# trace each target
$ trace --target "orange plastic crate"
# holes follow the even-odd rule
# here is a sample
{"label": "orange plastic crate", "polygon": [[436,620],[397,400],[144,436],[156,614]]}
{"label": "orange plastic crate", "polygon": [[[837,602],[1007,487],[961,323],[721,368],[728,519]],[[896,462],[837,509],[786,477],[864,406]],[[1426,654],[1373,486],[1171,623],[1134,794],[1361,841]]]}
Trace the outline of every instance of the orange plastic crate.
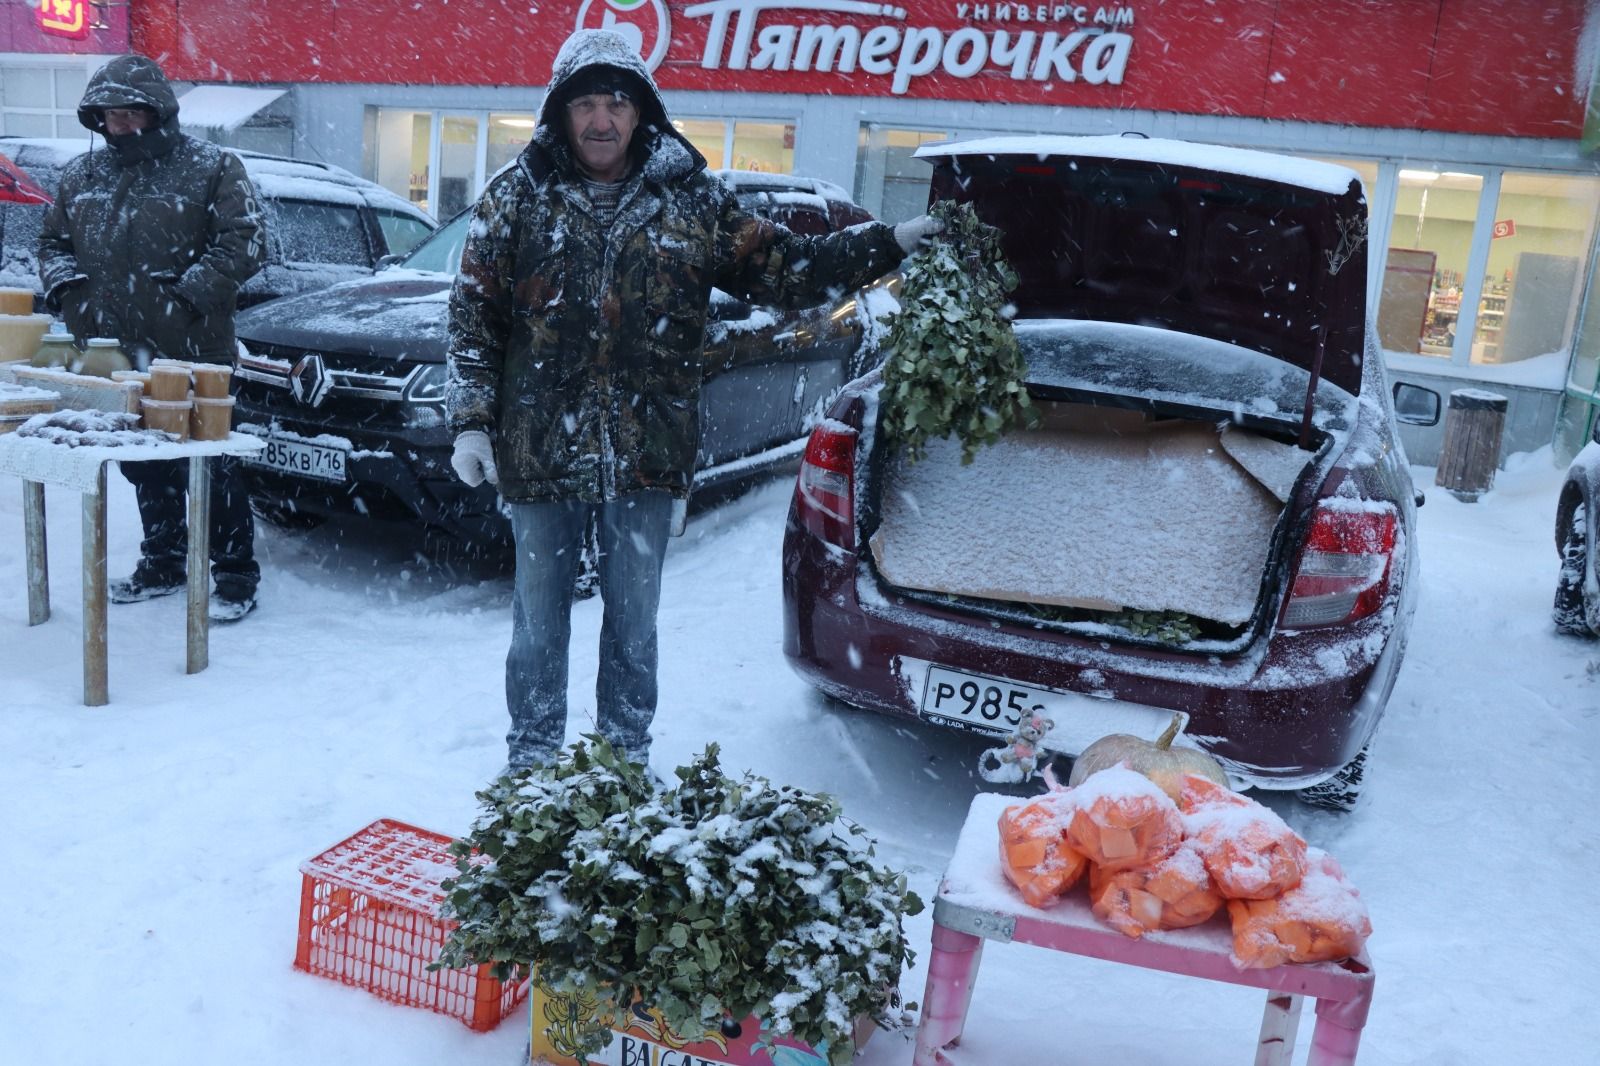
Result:
{"label": "orange plastic crate", "polygon": [[527,996],[527,980],[499,981],[487,965],[429,972],[454,924],[439,916],[443,879],[456,875],[455,861],[448,852],[450,837],[386,818],[375,822],[300,866],[303,878],[295,968],[365,989],[390,1002],[419,1007],[458,1018],[475,1031],[488,1031],[500,1023]]}

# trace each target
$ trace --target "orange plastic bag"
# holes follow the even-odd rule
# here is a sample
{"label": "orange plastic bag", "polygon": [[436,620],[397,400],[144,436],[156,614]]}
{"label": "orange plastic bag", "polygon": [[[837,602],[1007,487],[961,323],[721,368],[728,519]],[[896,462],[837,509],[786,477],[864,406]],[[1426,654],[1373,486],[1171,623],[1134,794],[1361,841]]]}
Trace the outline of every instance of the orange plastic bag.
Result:
{"label": "orange plastic bag", "polygon": [[1268,968],[1292,962],[1303,963],[1337,960],[1357,955],[1372,932],[1371,921],[1356,889],[1346,879],[1336,860],[1319,849],[1310,848],[1308,869],[1300,883],[1273,900],[1230,900],[1227,904],[1232,925],[1234,961],[1242,968]]}
{"label": "orange plastic bag", "polygon": [[1074,810],[1066,831],[1070,845],[1107,874],[1156,863],[1176,850],[1183,837],[1183,823],[1175,803],[1148,778],[1120,765],[1095,772],[1069,792]]}
{"label": "orange plastic bag", "polygon": [[1186,841],[1171,855],[1151,866],[1108,873],[1098,866],[1090,867],[1089,884],[1092,911],[1102,920],[1127,936],[1137,938],[1146,932],[1162,929],[1177,929],[1199,924],[1211,918],[1223,904],[1197,851]]}
{"label": "orange plastic bag", "polygon": [[1220,895],[1227,899],[1260,900],[1273,898],[1299,883],[1307,867],[1306,842],[1270,810],[1255,801],[1195,775],[1185,775],[1180,800],[1186,835],[1192,839]]}
{"label": "orange plastic bag", "polygon": [[1087,867],[1087,860],[1070,846],[1065,838],[1065,827],[1072,809],[1067,791],[1052,792],[1021,805],[1004,808],[999,820],[1000,844],[1002,866],[1007,877],[1031,907],[1045,907],[1056,901],[1078,881]]}

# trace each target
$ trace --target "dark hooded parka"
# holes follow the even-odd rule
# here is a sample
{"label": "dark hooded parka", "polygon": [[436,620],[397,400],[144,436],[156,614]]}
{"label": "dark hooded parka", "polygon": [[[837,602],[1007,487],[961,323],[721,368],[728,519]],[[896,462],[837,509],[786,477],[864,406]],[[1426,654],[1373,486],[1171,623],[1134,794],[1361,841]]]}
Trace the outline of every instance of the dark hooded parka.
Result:
{"label": "dark hooded parka", "polygon": [[90,79],[77,113],[83,126],[105,135],[104,110],[142,107],[155,111],[156,124],[145,130],[108,139],[108,145],[75,158],[64,170],[58,194],[42,225],[39,260],[48,309],[61,311],[69,329],[81,340],[93,336],[117,337],[126,349],[149,356],[231,363],[236,355],[233,322],[238,290],[265,262],[265,234],[256,197],[239,157],[214,145],[180,133],[177,98],[157,63],[133,54],[113,59]]}
{"label": "dark hooded parka", "polygon": [[[726,185],[705,170],[705,160],[671,125],[648,69],[617,33],[579,30],[558,53],[535,134],[516,162],[493,178],[476,207],[450,303],[449,385],[445,404],[453,431],[486,430],[494,441],[502,495],[511,501],[610,500],[641,489],[665,489],[678,498],[688,496],[699,438],[699,397],[702,381],[722,368],[704,365],[703,341],[712,286],[758,303],[805,308],[864,284],[896,267],[903,255],[889,226],[875,222],[823,237],[805,238],[741,210]],[[631,168],[610,227],[600,226],[567,142],[563,85],[594,64],[615,67],[637,76],[642,91]]]}

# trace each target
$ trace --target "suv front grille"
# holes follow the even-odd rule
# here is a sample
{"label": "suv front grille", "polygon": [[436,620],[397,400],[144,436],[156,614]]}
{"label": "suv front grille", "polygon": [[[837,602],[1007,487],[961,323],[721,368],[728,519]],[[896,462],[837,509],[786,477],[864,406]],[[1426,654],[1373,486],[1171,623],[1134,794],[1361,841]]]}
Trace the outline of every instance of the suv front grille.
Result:
{"label": "suv front grille", "polygon": [[330,382],[325,402],[341,399],[358,398],[397,402],[405,398],[407,389],[424,368],[420,365],[399,363],[389,360],[339,356],[340,366],[327,366],[328,357],[312,351],[247,346],[247,354],[240,357],[236,370],[239,379],[287,392],[291,391],[291,373],[304,358],[313,357],[322,359]]}

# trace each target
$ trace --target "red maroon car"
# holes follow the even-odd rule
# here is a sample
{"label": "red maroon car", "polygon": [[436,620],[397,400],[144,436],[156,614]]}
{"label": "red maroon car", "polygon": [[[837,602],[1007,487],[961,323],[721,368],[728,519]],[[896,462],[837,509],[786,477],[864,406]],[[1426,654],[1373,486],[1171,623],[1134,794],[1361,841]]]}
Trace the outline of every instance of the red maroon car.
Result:
{"label": "red maroon car", "polygon": [[[1045,747],[1069,757],[1111,731],[1155,737],[1176,711],[1186,719],[1180,741],[1215,755],[1240,785],[1299,790],[1305,800],[1348,810],[1358,793],[1365,753],[1395,682],[1416,597],[1415,494],[1366,304],[1366,202],[1356,173],[1331,164],[1182,142],[1121,138],[1015,137],[926,146],[917,153],[934,164],[930,201],[961,200],[1002,231],[1004,254],[1018,274],[1014,323],[1042,427],[1011,432],[965,467],[952,440],[914,464],[880,435],[881,371],[848,384],[809,440],[788,520],[783,555],[786,653],[795,670],[830,695],[857,706],[982,734],[1008,735],[1024,712],[1041,709],[1054,723]],[[1422,425],[1438,420],[1438,395],[1403,384],[1393,396]]]}

